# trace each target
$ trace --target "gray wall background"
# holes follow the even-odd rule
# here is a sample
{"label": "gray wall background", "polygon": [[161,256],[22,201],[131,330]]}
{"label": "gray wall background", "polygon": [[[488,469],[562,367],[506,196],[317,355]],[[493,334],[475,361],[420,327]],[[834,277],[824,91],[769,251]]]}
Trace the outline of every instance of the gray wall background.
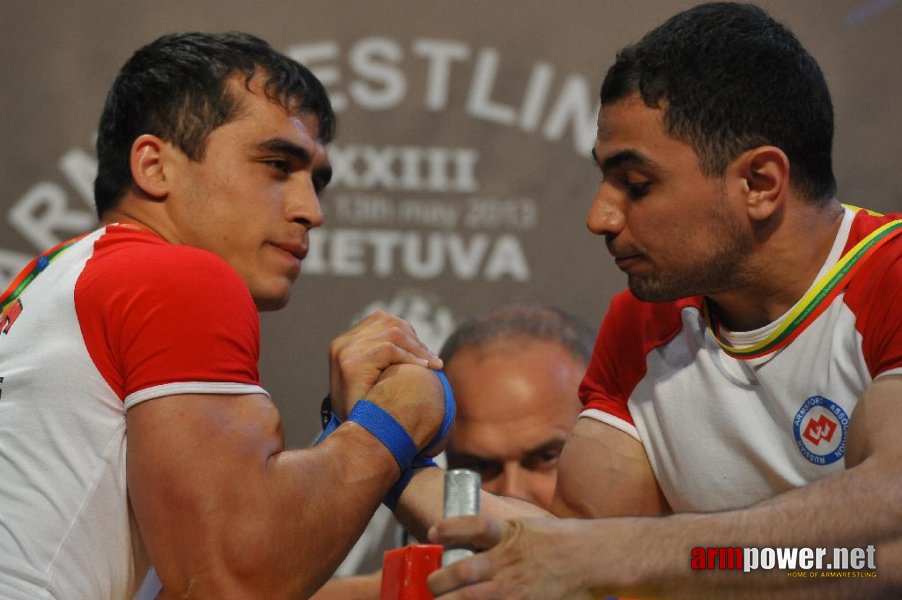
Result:
{"label": "gray wall background", "polygon": [[[281,408],[290,445],[306,445],[318,429],[318,403],[328,386],[326,348],[329,340],[373,308],[386,308],[410,319],[435,351],[457,321],[474,312],[511,302],[556,304],[598,324],[611,297],[626,281],[610,261],[602,241],[587,233],[583,220],[598,179],[590,158],[599,83],[616,50],[692,2],[677,0],[576,0],[554,3],[531,0],[458,0],[451,2],[392,0],[313,2],[134,1],[33,2],[0,0],[0,141],[0,290],[35,252],[96,226],[90,194],[95,168],[93,138],[104,96],[119,66],[137,47],[166,32],[195,30],[252,32],[306,63],[325,81],[339,109],[339,134],[332,153],[338,172],[324,199],[327,225],[313,234],[313,247],[289,308],[263,316],[262,380]],[[898,0],[769,0],[759,3],[792,28],[820,62],[833,92],[837,125],[835,160],[841,200],[883,211],[902,209],[899,183],[902,125],[897,108],[902,96],[902,10]]]}

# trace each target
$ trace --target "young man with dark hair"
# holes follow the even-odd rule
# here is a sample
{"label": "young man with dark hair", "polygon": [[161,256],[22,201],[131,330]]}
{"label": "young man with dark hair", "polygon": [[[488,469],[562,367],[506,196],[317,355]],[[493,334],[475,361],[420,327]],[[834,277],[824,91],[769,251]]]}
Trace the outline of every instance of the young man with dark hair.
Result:
{"label": "young man with dark hair", "polygon": [[[680,13],[622,52],[603,83],[594,156],[604,177],[587,216],[590,230],[603,237],[619,268],[627,274],[629,289],[615,297],[601,327],[594,355],[579,392],[585,408],[562,452],[552,513],[570,520],[470,518],[444,521],[430,533],[432,541],[476,546],[487,551],[433,574],[429,583],[438,598],[573,599],[613,595],[695,598],[898,598],[902,592],[902,439],[895,433],[902,374],[902,215],[883,216],[839,204],[830,162],[833,126],[830,96],[817,64],[788,30],[755,6],[716,2]],[[830,558],[793,568],[717,562],[724,550],[794,549]],[[855,564],[877,577],[829,577],[835,548],[868,558]],[[426,474],[402,497],[402,510],[422,516]],[[508,516],[498,503],[488,502],[488,515]]]}
{"label": "young man with dark hair", "polygon": [[323,222],[318,196],[331,177],[325,144],[334,136],[334,116],[322,85],[306,69],[251,35],[191,33],[165,36],[138,51],[123,67],[107,99],[98,139],[97,207],[103,227],[38,257],[0,298],[3,320],[12,315],[0,338],[0,371],[5,375],[0,415],[0,590],[2,598],[130,598],[151,563],[163,583],[159,598],[306,598],[329,577],[379,505],[415,458],[441,451],[446,402],[440,379],[425,367],[439,368],[442,362],[420,343],[409,324],[385,314],[373,315],[331,344],[331,405],[343,423],[314,449],[286,451],[277,410],[258,380],[259,311],[285,306],[306,253],[308,232]]}

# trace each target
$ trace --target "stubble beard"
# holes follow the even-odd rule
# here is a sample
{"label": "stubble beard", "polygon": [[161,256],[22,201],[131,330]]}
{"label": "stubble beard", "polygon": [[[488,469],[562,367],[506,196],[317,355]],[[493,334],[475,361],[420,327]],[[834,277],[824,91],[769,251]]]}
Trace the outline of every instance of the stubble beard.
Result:
{"label": "stubble beard", "polygon": [[749,256],[753,248],[753,238],[751,233],[741,227],[734,216],[727,212],[724,203],[719,203],[709,214],[707,229],[704,233],[713,249],[709,256],[689,264],[685,264],[668,267],[666,272],[657,271],[643,275],[628,275],[628,286],[635,296],[641,300],[651,302],[665,302],[698,295],[711,295],[745,286],[750,279],[747,264]]}

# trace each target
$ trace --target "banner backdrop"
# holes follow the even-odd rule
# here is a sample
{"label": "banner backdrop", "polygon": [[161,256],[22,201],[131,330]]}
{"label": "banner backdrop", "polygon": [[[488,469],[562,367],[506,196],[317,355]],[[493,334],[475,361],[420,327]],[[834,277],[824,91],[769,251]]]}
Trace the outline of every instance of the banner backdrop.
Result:
{"label": "banner backdrop", "polygon": [[[120,65],[140,46],[167,32],[243,30],[253,33],[312,68],[328,87],[339,116],[339,134],[330,151],[336,174],[322,201],[327,223],[311,235],[311,249],[289,308],[263,316],[262,380],[282,410],[289,444],[306,445],[319,428],[318,405],[328,386],[326,349],[330,340],[372,309],[385,309],[411,320],[434,351],[462,317],[510,302],[556,304],[597,324],[625,279],[608,257],[603,241],[585,230],[585,215],[599,178],[591,159],[600,81],[618,49],[693,2],[673,0],[577,0],[555,3],[531,0],[260,2],[40,2],[0,1],[0,141],[0,290],[33,254],[96,225],[92,196],[95,128],[105,95]],[[899,183],[902,130],[897,107],[902,91],[902,6],[895,0],[770,0],[759,3],[792,28],[822,65],[834,96],[837,126],[835,161],[841,199],[881,211],[902,209]]]}

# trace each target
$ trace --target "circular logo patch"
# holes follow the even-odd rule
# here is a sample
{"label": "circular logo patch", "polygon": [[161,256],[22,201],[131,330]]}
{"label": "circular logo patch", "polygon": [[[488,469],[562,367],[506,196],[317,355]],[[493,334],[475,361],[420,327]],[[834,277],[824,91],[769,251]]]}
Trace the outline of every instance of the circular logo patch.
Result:
{"label": "circular logo patch", "polygon": [[812,396],[805,401],[795,416],[793,422],[793,432],[798,448],[806,459],[815,464],[824,465],[833,463],[841,459],[845,453],[849,418],[844,409],[834,402],[821,396]]}

